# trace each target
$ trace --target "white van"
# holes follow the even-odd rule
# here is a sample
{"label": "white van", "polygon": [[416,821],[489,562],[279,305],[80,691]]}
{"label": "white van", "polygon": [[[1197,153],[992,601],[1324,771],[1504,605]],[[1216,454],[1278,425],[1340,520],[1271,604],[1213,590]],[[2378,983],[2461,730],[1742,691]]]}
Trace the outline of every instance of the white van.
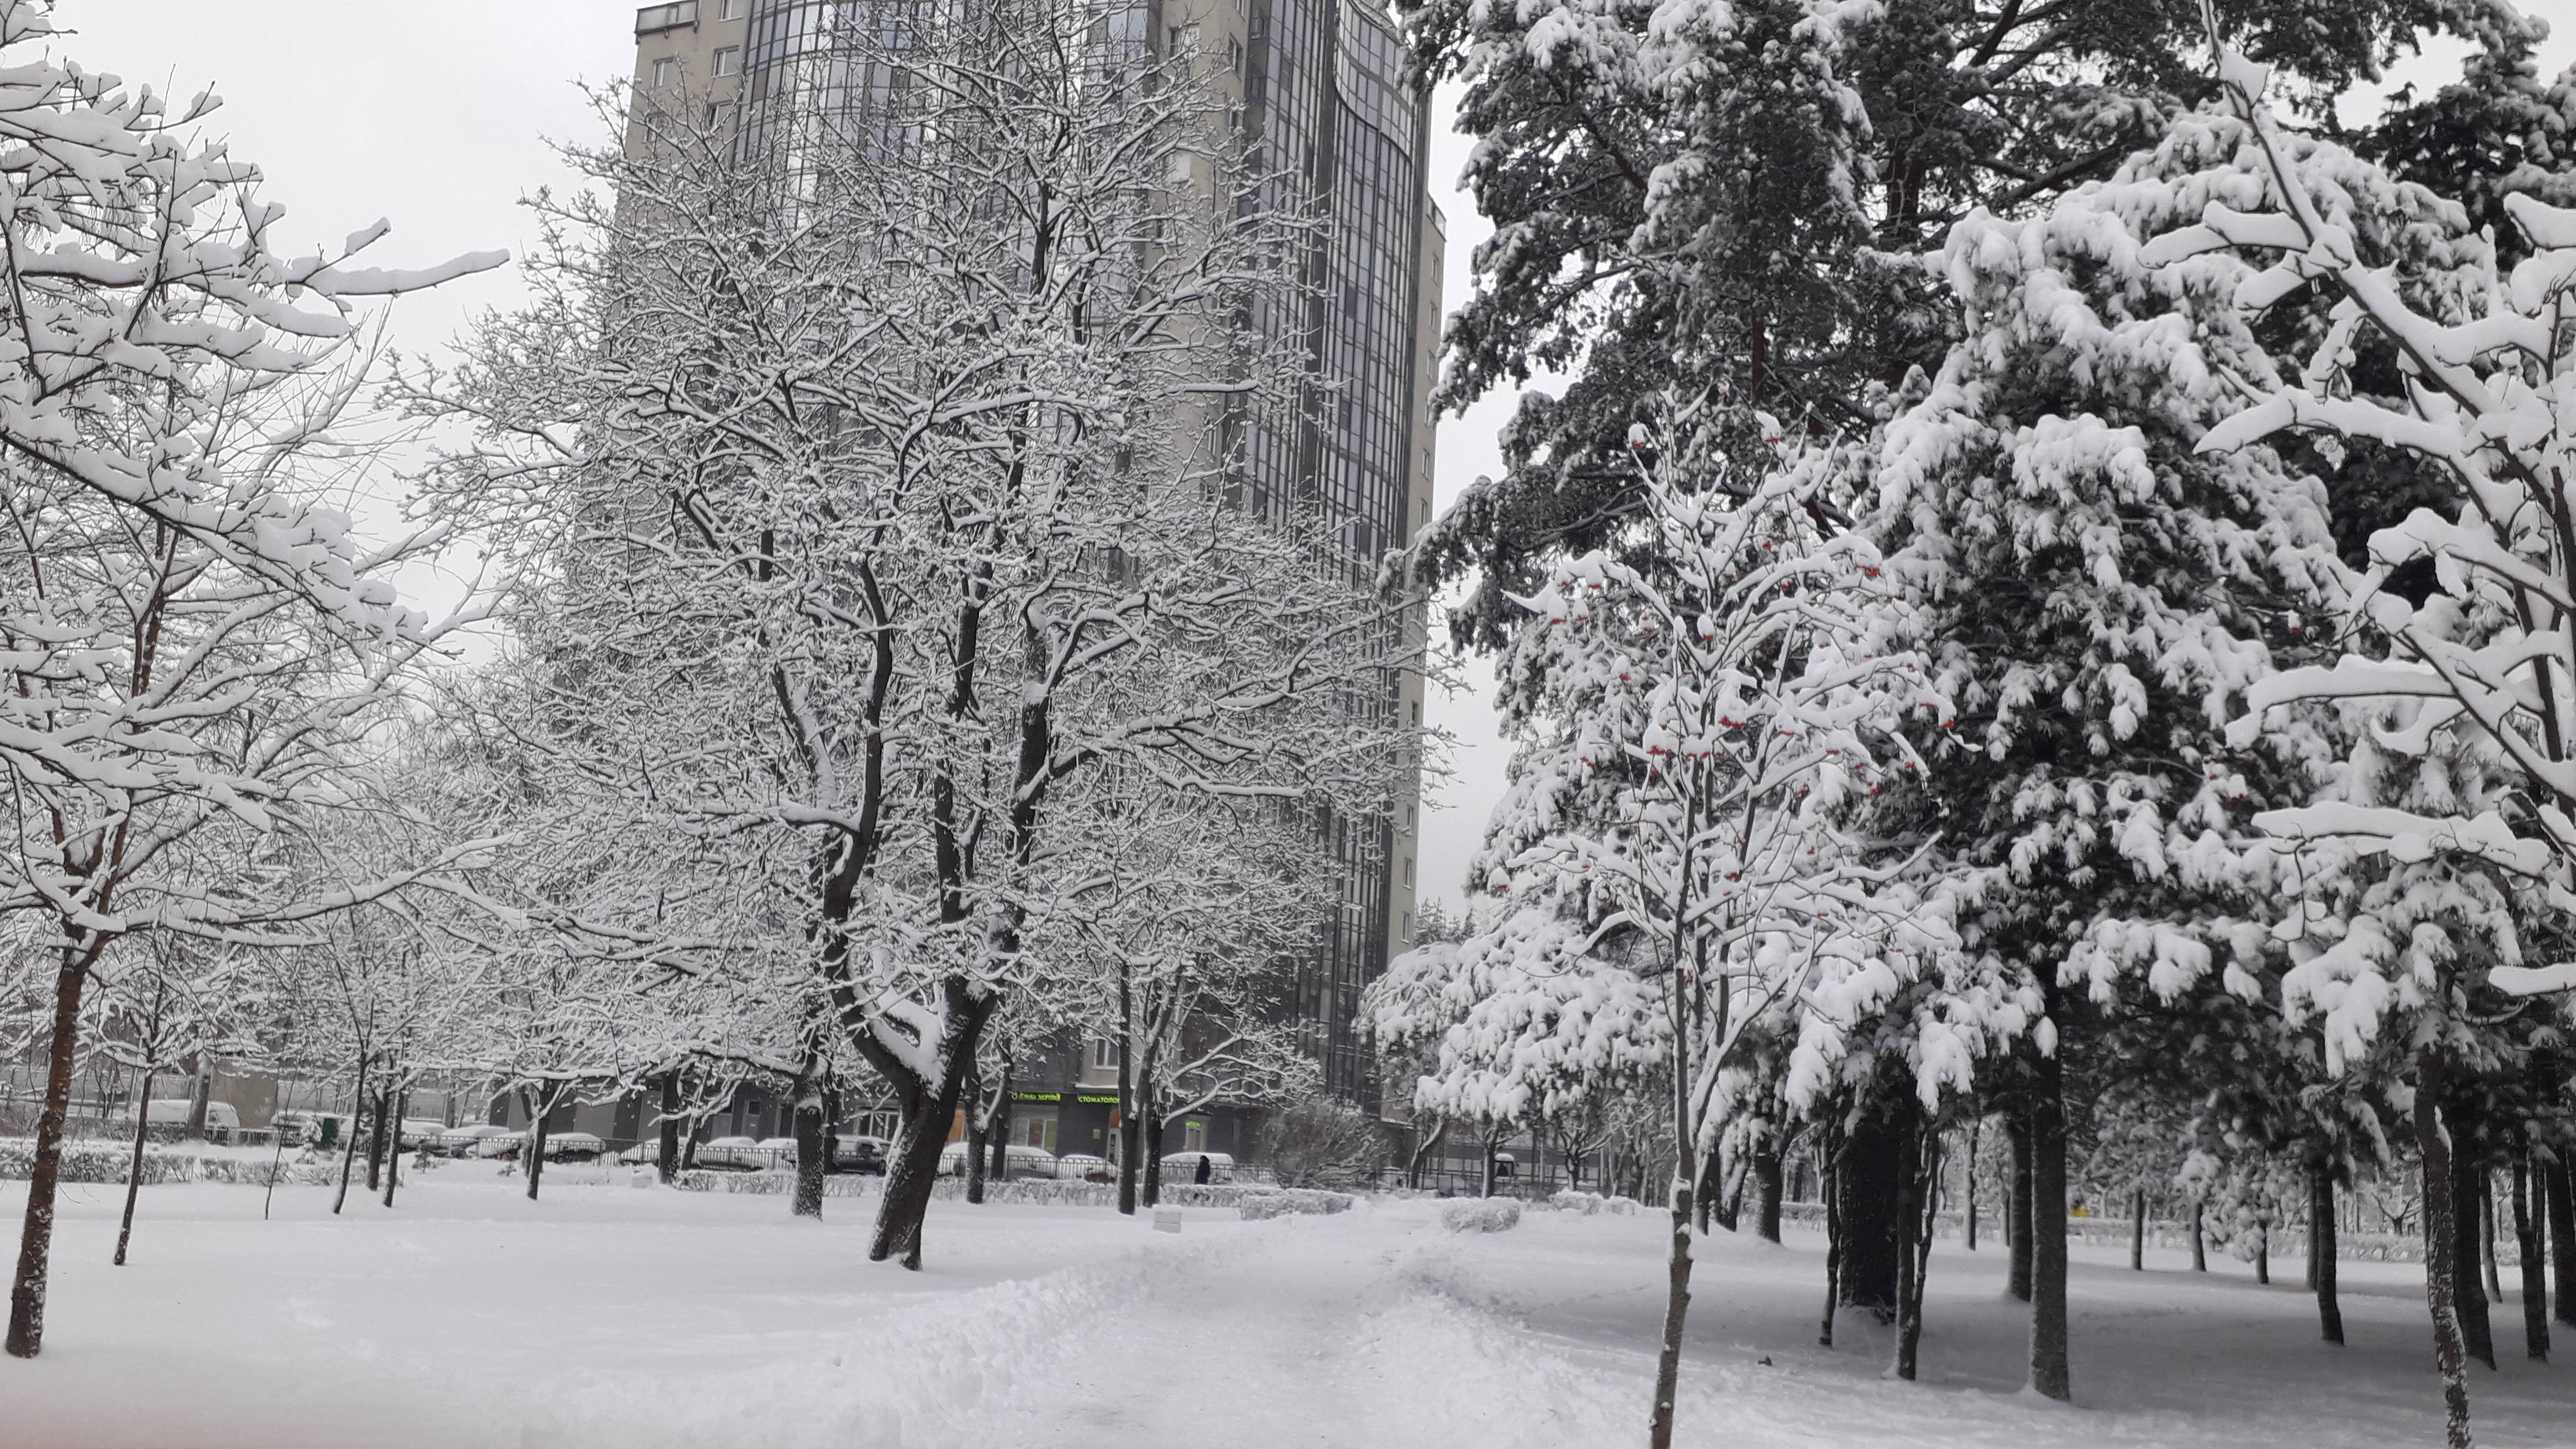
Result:
{"label": "white van", "polygon": [[[183,1126],[190,1120],[194,1104],[192,1098],[155,1099],[146,1104],[146,1121],[153,1125]],[[211,1099],[207,1104],[205,1126],[209,1132],[237,1133],[241,1126],[237,1109],[231,1103]]]}

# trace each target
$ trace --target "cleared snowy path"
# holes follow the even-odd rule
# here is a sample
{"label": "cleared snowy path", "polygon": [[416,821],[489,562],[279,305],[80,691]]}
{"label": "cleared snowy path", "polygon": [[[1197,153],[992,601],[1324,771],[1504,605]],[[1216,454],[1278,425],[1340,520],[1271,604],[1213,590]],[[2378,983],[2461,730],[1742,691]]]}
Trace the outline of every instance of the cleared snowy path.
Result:
{"label": "cleared snowy path", "polygon": [[[67,1204],[46,1356],[0,1363],[0,1449],[337,1449],[649,1449],[979,1449],[1026,1445],[1147,1449],[1326,1446],[1589,1449],[1638,1444],[1661,1290],[1661,1236],[1653,1219],[1532,1214],[1511,1234],[1456,1239],[1435,1227],[1428,1203],[1384,1204],[1337,1218],[1242,1224],[1227,1213],[1193,1213],[1178,1237],[1099,1210],[937,1205],[926,1273],[864,1262],[865,1205],[834,1199],[825,1224],[789,1222],[782,1201],[558,1184],[539,1205],[457,1168],[426,1181],[390,1213],[368,1202],[333,1220],[319,1191],[282,1191],[277,1222],[260,1222],[256,1191],[198,1186],[146,1190],[133,1267],[108,1269],[116,1194],[83,1188]],[[2074,1288],[2078,1408],[2036,1403],[2018,1394],[2021,1312],[2000,1299],[2002,1254],[1936,1249],[1922,1384],[1884,1381],[1885,1333],[1846,1321],[1837,1351],[1813,1345],[1822,1271],[1812,1241],[1778,1247],[1719,1236],[1700,1276],[1682,1416],[1683,1443],[1708,1449],[2089,1446],[2402,1446],[2438,1441],[2418,1285],[2406,1268],[2345,1265],[2349,1349],[2316,1344],[2312,1306],[2293,1283],[2258,1289],[2233,1261],[2205,1276],[2079,1260]],[[2553,1366],[2509,1361],[2474,1383],[2484,1445],[2576,1445],[2576,1340]],[[2518,1305],[2496,1315],[2508,1352],[2518,1344]],[[15,1221],[17,1189],[0,1186],[0,1213]]]}

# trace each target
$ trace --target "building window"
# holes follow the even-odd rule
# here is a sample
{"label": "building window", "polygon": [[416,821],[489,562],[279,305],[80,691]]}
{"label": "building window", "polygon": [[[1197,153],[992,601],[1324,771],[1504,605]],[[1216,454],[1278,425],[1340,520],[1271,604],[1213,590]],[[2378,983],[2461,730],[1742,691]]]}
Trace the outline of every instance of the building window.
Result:
{"label": "building window", "polygon": [[728,21],[741,18],[747,9],[749,0],[718,0],[716,18],[720,21]]}
{"label": "building window", "polygon": [[1107,1072],[1116,1070],[1120,1061],[1120,1049],[1118,1043],[1106,1040],[1095,1040],[1090,1045],[1090,1069],[1095,1072]]}
{"label": "building window", "polygon": [[718,77],[728,77],[741,73],[741,47],[724,47],[716,50],[713,57],[713,74]]}
{"label": "building window", "polygon": [[1403,861],[1402,878],[1404,885],[1411,887],[1414,883],[1415,871],[1413,858],[1408,857]]}
{"label": "building window", "polygon": [[1405,943],[1410,943],[1413,938],[1413,912],[1406,911],[1401,914],[1399,941]]}
{"label": "building window", "polygon": [[677,72],[677,58],[668,56],[655,59],[651,69],[651,85],[655,88],[667,88],[672,84]]}

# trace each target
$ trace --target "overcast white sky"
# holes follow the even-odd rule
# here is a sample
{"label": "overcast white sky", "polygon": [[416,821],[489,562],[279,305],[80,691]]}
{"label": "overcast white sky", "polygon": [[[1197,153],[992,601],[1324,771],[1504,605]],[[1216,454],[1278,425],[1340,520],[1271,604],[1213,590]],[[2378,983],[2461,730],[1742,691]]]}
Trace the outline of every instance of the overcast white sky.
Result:
{"label": "overcast white sky", "polygon": [[[322,249],[381,217],[394,223],[375,264],[404,267],[498,246],[523,254],[535,230],[517,201],[537,188],[570,182],[549,143],[600,140],[608,134],[576,83],[610,83],[632,66],[634,5],[620,0],[60,0],[58,18],[80,33],[62,48],[86,67],[186,95],[212,86],[226,101],[209,126],[267,173],[266,197],[290,208],[281,239]],[[1470,669],[1470,688],[1430,702],[1429,718],[1458,737],[1453,777],[1425,816],[1419,876],[1425,895],[1459,900],[1465,867],[1501,786],[1509,751],[1494,734],[1482,669]],[[397,345],[414,351],[438,348],[481,308],[507,305],[519,292],[513,268],[400,302],[392,324]],[[1448,305],[1463,297],[1470,251],[1489,231],[1454,185],[1467,143],[1446,133],[1447,106],[1436,104],[1432,185],[1449,219]],[[1442,507],[1478,475],[1498,470],[1492,435],[1516,399],[1498,395],[1440,429],[1437,490]],[[2544,69],[2576,61],[2576,0],[2528,0],[2525,9],[2552,21]],[[2431,85],[2456,72],[2457,56],[2434,54],[2395,76]]]}

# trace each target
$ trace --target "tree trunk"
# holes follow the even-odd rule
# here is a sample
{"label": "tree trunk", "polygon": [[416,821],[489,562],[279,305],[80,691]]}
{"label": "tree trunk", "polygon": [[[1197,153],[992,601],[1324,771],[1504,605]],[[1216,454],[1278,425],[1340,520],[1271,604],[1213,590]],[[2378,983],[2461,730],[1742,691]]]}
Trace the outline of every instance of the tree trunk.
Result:
{"label": "tree trunk", "polygon": [[1142,1164],[1142,1192],[1144,1204],[1149,1208],[1159,1205],[1163,1171],[1164,1141],[1168,1122],[1153,1105],[1152,1089],[1149,1083],[1146,1091],[1147,1119],[1144,1125],[1144,1160]]}
{"label": "tree trunk", "polygon": [[381,1190],[383,1161],[387,1148],[387,1111],[391,1098],[390,1090],[380,1091],[375,1103],[374,1120],[370,1135],[367,1162],[366,1186],[370,1194]]}
{"label": "tree trunk", "polygon": [[2133,1271],[2143,1271],[2143,1253],[2145,1242],[2147,1218],[2147,1205],[2145,1189],[2141,1186],[2133,1189],[2132,1222],[2130,1265]]}
{"label": "tree trunk", "polygon": [[353,1106],[348,1132],[343,1143],[343,1160],[332,1210],[335,1216],[342,1211],[352,1178],[360,1121],[364,1108],[369,1060],[361,1054],[352,1102]]}
{"label": "tree trunk", "polygon": [[2192,1271],[2203,1273],[2207,1272],[2205,1223],[2205,1202],[2196,1200],[2192,1203],[2190,1225]]}
{"label": "tree trunk", "polygon": [[2555,1272],[2554,1317],[2561,1323],[2576,1325],[2576,1175],[2563,1154],[2547,1166],[2547,1209],[2549,1245]]}
{"label": "tree trunk", "polygon": [[2300,1271],[2300,1287],[2316,1293],[2316,1247],[2324,1238],[2324,1231],[2316,1223],[2316,1174],[2325,1170],[2312,1165],[2308,1170],[2308,1260]]}
{"label": "tree trunk", "polygon": [[1762,1239],[1775,1243],[1781,1242],[1782,1206],[1784,1191],[1784,1169],[1782,1144],[1777,1129],[1765,1130],[1755,1148],[1752,1168],[1756,1192],[1756,1232]]}
{"label": "tree trunk", "polygon": [[2450,1152],[2450,1137],[2437,1112],[2441,1075],[2439,1062],[2428,1054],[2419,1061],[2413,1115],[2421,1163],[2427,1295],[2433,1331],[2437,1370],[2443,1382],[2447,1449],[2471,1449],[2470,1410],[2467,1390],[2465,1334],[2455,1298],[2461,1277],[2456,1257],[2459,1242],[2453,1197],[2456,1175]]}
{"label": "tree trunk", "polygon": [[1965,1249],[1971,1252],[1977,1251],[1979,1235],[1979,1172],[1982,1118],[1972,1118],[1969,1124],[1969,1136],[1963,1176],[1965,1198],[1963,1227]]}
{"label": "tree trunk", "polygon": [[2258,1285],[2268,1286],[2270,1282],[2269,1270],[2270,1222],[2266,1219],[2258,1219],[2256,1227],[2256,1240],[2254,1266]]}
{"label": "tree trunk", "polygon": [[1842,1150],[1839,1131],[1821,1128],[1817,1153],[1819,1199],[1823,1207],[1827,1239],[1825,1260],[1826,1291],[1818,1345],[1832,1348],[1840,1297],[1844,1239],[1840,1211],[1841,1195],[1838,1182]]}
{"label": "tree trunk", "polygon": [[74,1076],[80,1008],[88,966],[96,951],[82,952],[66,944],[58,972],[49,1046],[45,1099],[39,1115],[20,1253],[13,1282],[6,1353],[19,1358],[36,1358],[41,1348],[52,1234],[62,1146]]}
{"label": "tree trunk", "polygon": [[824,1183],[830,1150],[826,1140],[826,1114],[819,1087],[810,1081],[802,1085],[794,1105],[793,1123],[797,1154],[797,1164],[791,1217],[821,1219],[824,1209]]}
{"label": "tree trunk", "polygon": [[1117,1095],[1119,1102],[1119,1144],[1118,1209],[1122,1215],[1135,1215],[1138,1203],[1138,1178],[1141,1171],[1141,1123],[1134,1089],[1133,1072],[1134,1022],[1129,969],[1122,960],[1118,985],[1120,1029]]}
{"label": "tree trunk", "polygon": [[[1681,992],[1673,991],[1675,1059],[1672,1109],[1676,1161],[1669,1191],[1669,1233],[1667,1291],[1650,1428],[1650,1449],[1672,1449],[1679,1366],[1685,1332],[1693,1261],[1693,1188],[1696,1177],[1695,1132],[1689,1109],[1688,1023],[1682,1016]],[[1490,1126],[1485,1134],[1487,1196],[1491,1196],[1493,1133]]]}
{"label": "tree trunk", "polygon": [[2072,1399],[2067,1309],[2067,1251],[2066,1146],[2063,1112],[2063,1064],[2052,1052],[2038,1059],[2031,1108],[2031,1298],[2032,1304],[2030,1388],[2043,1396],[2062,1401]]}
{"label": "tree trunk", "polygon": [[2493,1370],[2496,1366],[2487,1298],[2479,1283],[2480,1219],[2475,1196],[2484,1174],[2466,1159],[2474,1133],[2474,1106],[2463,1098],[2454,1098],[2442,1112],[2443,1126],[2450,1132],[2450,1196],[2456,1285],[2454,1301],[2468,1356]]}
{"label": "tree trunk", "polygon": [[681,1153],[680,1142],[680,1090],[678,1072],[664,1073],[661,1085],[656,1165],[658,1178],[665,1186],[672,1182],[678,1170]]}
{"label": "tree trunk", "polygon": [[121,1224],[113,1261],[114,1266],[125,1265],[143,1168],[148,1131],[150,1094],[154,1073],[147,1068],[142,1074],[137,1109],[137,1122]]}
{"label": "tree trunk", "polygon": [[980,1067],[970,1068],[962,1089],[962,1097],[967,1115],[965,1170],[966,1175],[965,1200],[971,1204],[982,1204],[986,1201],[987,1149],[988,1122],[978,1110],[981,1092]]}
{"label": "tree trunk", "polygon": [[2026,1109],[2007,1114],[2006,1123],[2011,1156],[2011,1195],[2007,1216],[2009,1253],[2007,1287],[2008,1295],[2025,1303],[2032,1300],[2033,1171],[2030,1117]]}
{"label": "tree trunk", "polygon": [[[1417,1121],[1413,1128],[1414,1143],[1408,1158],[1406,1172],[1406,1187],[1411,1190],[1420,1190],[1423,1171],[1434,1152],[1441,1147],[1445,1132],[1446,1118],[1434,1118],[1427,1134]],[[1612,1186],[1605,1180],[1604,1187]]]}
{"label": "tree trunk", "polygon": [[408,1109],[408,1088],[392,1095],[392,1133],[384,1178],[382,1205],[390,1209],[394,1205],[400,1172],[401,1139],[401,1122]]}
{"label": "tree trunk", "polygon": [[2323,1341],[2341,1346],[2345,1340],[2337,1293],[2337,1243],[2336,1202],[2332,1169],[2322,1162],[2312,1169],[2310,1227],[2313,1282],[2319,1313]]}
{"label": "tree trunk", "polygon": [[211,1097],[211,1070],[200,1053],[191,1055],[191,1079],[190,1108],[185,1131],[188,1137],[198,1140],[206,1140],[208,1136],[207,1122]]}
{"label": "tree trunk", "polygon": [[989,1148],[988,1181],[1007,1181],[1007,1165],[1013,1118],[1012,1105],[1015,1077],[1011,1042],[1007,1033],[999,1046],[1003,1075],[988,1136]]}
{"label": "tree trunk", "polygon": [[931,1056],[941,1073],[935,1082],[884,1071],[889,1062],[871,1060],[896,1088],[903,1114],[868,1252],[871,1262],[900,1256],[905,1268],[918,1270],[921,1259],[921,1236],[942,1149],[954,1119],[964,1078],[998,998],[975,992],[964,978],[951,976],[942,982],[944,1008],[941,1030]]}
{"label": "tree trunk", "polygon": [[1842,1169],[1838,1174],[1842,1253],[1841,1305],[1870,1310],[1881,1323],[1893,1323],[1898,1311],[1909,1181],[1914,1172],[1916,1123],[1920,1114],[1912,1093],[1901,1086],[1874,1093],[1875,1100],[1866,1102],[1852,1124],[1842,1152]]}
{"label": "tree trunk", "polygon": [[1160,1106],[1157,1053],[1150,1046],[1140,1055],[1137,1066],[1136,1097],[1141,1118],[1139,1125],[1141,1159],[1139,1163],[1140,1192],[1143,1205],[1148,1208],[1159,1206],[1162,1181],[1161,1163],[1167,1120]]}
{"label": "tree trunk", "polygon": [[1926,1124],[1915,1134],[1919,1139],[1915,1164],[1909,1167],[1902,1233],[1895,1373],[1901,1380],[1916,1380],[1924,1295],[1931,1246],[1937,1221],[1939,1176],[1942,1158],[1939,1134]]}
{"label": "tree trunk", "polygon": [[530,1201],[538,1200],[541,1175],[546,1158],[545,1151],[554,1096],[550,1090],[531,1101],[531,1119],[529,1128],[523,1139],[527,1182],[525,1194]]}
{"label": "tree trunk", "polygon": [[2519,1256],[2527,1357],[2545,1362],[2550,1347],[2545,1276],[2537,1216],[2532,1210],[2531,1196],[2535,1178],[2528,1149],[2514,1154],[2510,1187],[2512,1218]]}
{"label": "tree trunk", "polygon": [[2479,1209],[2481,1260],[2485,1293],[2489,1303],[2500,1303],[2504,1298],[2497,1252],[2498,1224],[2494,1193],[2494,1177],[2491,1169],[2481,1166],[2477,1178]]}

